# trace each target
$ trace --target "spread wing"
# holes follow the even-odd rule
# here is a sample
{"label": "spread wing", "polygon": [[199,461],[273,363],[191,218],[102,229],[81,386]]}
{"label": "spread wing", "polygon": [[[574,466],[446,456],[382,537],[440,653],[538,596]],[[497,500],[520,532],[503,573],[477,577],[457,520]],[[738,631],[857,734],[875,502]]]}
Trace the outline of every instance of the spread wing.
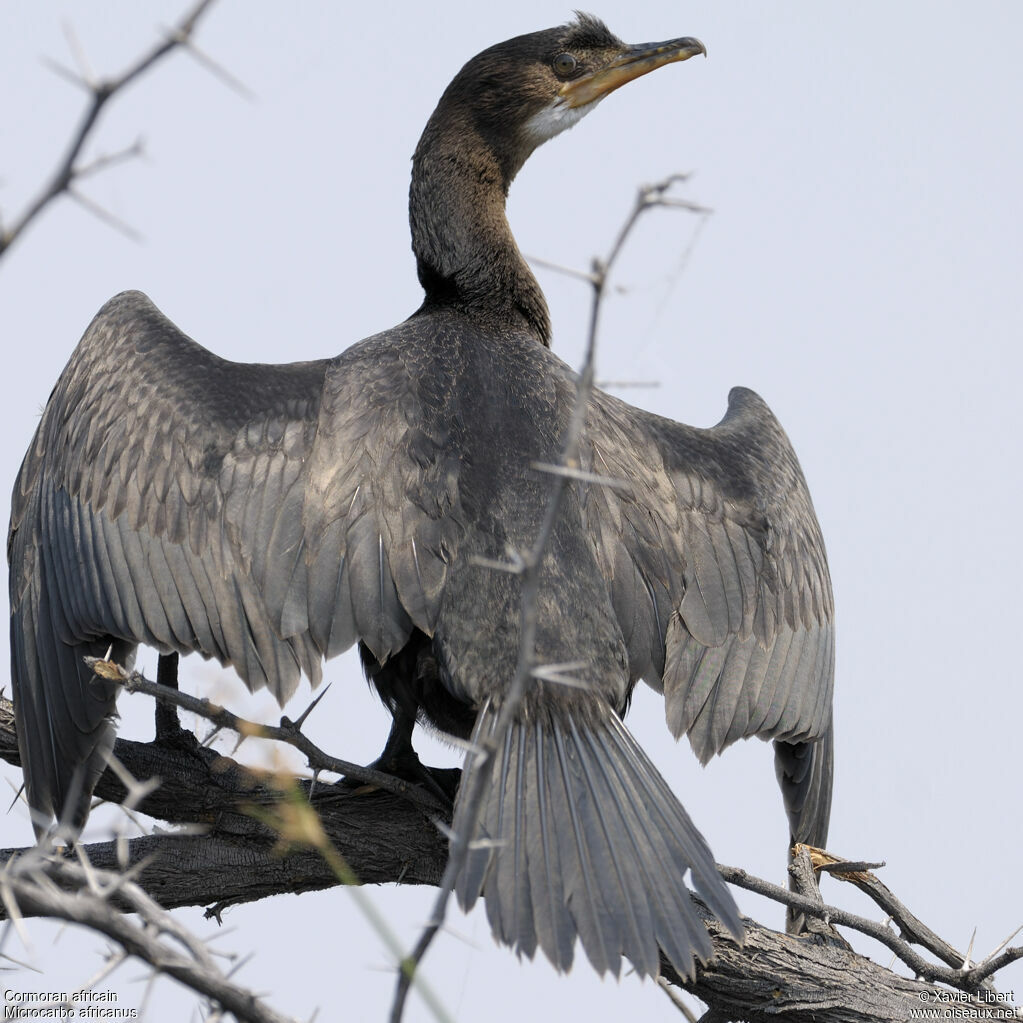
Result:
{"label": "spread wing", "polygon": [[[414,625],[430,632],[438,611],[453,518],[444,518],[458,502],[441,440],[408,426],[417,409],[397,347],[370,339],[334,360],[278,366],[225,362],[186,337],[140,293],[125,293],[108,302],[90,326],[55,387],[15,485],[9,541],[13,677],[19,734],[30,802],[45,815],[87,799],[114,736],[110,722],[115,694],[84,671],[82,653],[103,653],[112,641],[124,657],[140,642],[163,650],[194,651],[233,666],[251,689],[266,685],[283,702],[295,688],[302,672],[317,682],[321,661],[363,638],[381,660],[403,645]],[[415,501],[407,497],[414,474],[438,486],[434,492],[420,483]]]}
{"label": "spread wing", "polygon": [[632,673],[664,691],[668,725],[677,738],[685,734],[704,763],[739,738],[755,735],[776,740],[776,762],[794,839],[824,843],[830,809],[832,749],[831,720],[834,645],[832,593],[822,537],[801,469],[786,435],[764,402],[749,389],[733,388],[724,420],[711,429],[696,429],[645,413],[601,392],[594,395],[587,425],[587,470],[624,482],[625,487],[590,486],[587,497],[588,520],[628,648]]}

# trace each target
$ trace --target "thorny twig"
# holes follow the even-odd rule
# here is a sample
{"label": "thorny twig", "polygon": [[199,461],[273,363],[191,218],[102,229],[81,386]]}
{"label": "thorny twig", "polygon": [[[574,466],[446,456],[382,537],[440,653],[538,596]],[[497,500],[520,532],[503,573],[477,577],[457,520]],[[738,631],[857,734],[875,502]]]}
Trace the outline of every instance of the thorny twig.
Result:
{"label": "thorny twig", "polygon": [[[76,131],[52,176],[37,196],[7,230],[0,229],[0,258],[49,204],[63,194],[72,196],[87,209],[118,229],[137,237],[129,228],[75,189],[74,185],[80,179],[119,160],[139,154],[139,143],[109,157],[102,157],[86,165],[78,165],[79,157],[97,122],[100,114],[107,102],[174,50],[181,48],[195,52],[192,37],[199,21],[212,4],[214,0],[199,0],[173,29],[168,30],[164,38],[117,78],[92,81],[85,70],[77,74],[60,69],[60,73],[88,90],[89,102]],[[201,64],[209,66],[209,58],[199,54]]]}
{"label": "thorny twig", "polygon": [[[785,888],[753,876],[741,869],[719,864],[716,868],[726,882],[768,898],[811,916],[854,929],[884,944],[910,969],[919,977],[970,992],[977,992],[997,970],[1014,961],[1023,959],[1023,948],[1009,948],[996,957],[970,968],[964,968],[964,958],[960,956],[955,967],[941,966],[929,962],[913,949],[909,943],[885,925],[839,908],[824,904],[812,898],[792,892]],[[916,919],[898,903],[898,907],[911,919]],[[892,919],[901,926],[902,921],[899,916],[893,914]]]}
{"label": "thorny twig", "polygon": [[698,1023],[697,1018],[683,1000],[680,994],[664,976],[659,976],[656,981],[657,985],[665,994],[680,1014],[684,1016],[688,1023]]}
{"label": "thorny twig", "polygon": [[606,258],[594,258],[589,274],[581,275],[592,287],[591,313],[584,359],[577,381],[576,393],[559,466],[551,474],[551,490],[543,521],[530,549],[517,552],[513,570],[521,577],[521,589],[518,655],[515,673],[503,696],[496,726],[488,739],[469,755],[477,758],[468,791],[460,795],[465,805],[458,830],[451,833],[450,854],[431,915],[411,955],[401,963],[390,1019],[391,1023],[400,1023],[411,982],[422,960],[445,919],[450,896],[467,857],[490,782],[496,754],[514,720],[534,676],[538,594],[542,559],[560,512],[562,501],[570,480],[580,468],[579,452],[590,395],[594,386],[596,340],[601,309],[609,275],[629,236],[644,211],[657,206],[681,206],[688,209],[693,207],[666,194],[681,175],[673,175],[659,183],[640,188],[632,210],[619,231]]}
{"label": "thorny twig", "polygon": [[[898,925],[901,934],[907,941],[925,948],[949,966],[963,973],[968,959],[928,927],[906,907],[871,870],[884,864],[844,861],[821,850],[805,847],[815,871],[830,873],[838,879],[852,884],[868,895],[889,918]],[[990,981],[985,981],[981,986],[993,991],[993,986]],[[1020,950],[1016,950],[1016,958],[1021,958]],[[995,970],[989,970],[987,977],[992,976]],[[974,969],[979,969],[983,964],[979,964]],[[971,979],[977,979],[971,972]],[[797,846],[797,852],[803,847]]]}
{"label": "thorny twig", "polygon": [[[294,1019],[281,1014],[267,1006],[249,990],[235,983],[219,968],[204,942],[185,929],[126,874],[97,870],[81,854],[79,863],[37,848],[8,863],[0,871],[0,893],[14,923],[21,911],[83,925],[112,939],[127,953],[148,963],[162,973],[175,978],[245,1023],[295,1023]],[[129,905],[132,914],[125,914],[114,900]]]}
{"label": "thorny twig", "polygon": [[147,679],[137,671],[129,672],[116,663],[86,656],[85,661],[96,673],[120,683],[128,693],[142,693],[199,715],[218,727],[232,730],[244,738],[252,737],[278,741],[291,746],[303,754],[312,770],[336,773],[405,797],[429,812],[446,812],[447,808],[430,792],[388,774],[331,756],[310,740],[300,728],[325,693],[321,693],[295,722],[283,715],[278,726],[262,724],[243,718],[205,698],[199,698]]}

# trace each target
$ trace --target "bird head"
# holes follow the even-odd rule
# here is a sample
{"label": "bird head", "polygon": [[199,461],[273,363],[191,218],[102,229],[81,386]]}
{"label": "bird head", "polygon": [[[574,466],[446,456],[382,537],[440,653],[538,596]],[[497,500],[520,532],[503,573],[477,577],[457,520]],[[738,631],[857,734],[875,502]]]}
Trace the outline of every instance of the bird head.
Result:
{"label": "bird head", "polygon": [[615,89],[662,66],[707,52],[700,41],[689,36],[662,42],[628,45],[613,34],[599,18],[580,13],[573,23],[516,37],[484,50],[465,65],[446,90],[435,113],[449,124],[461,121],[487,144],[501,168],[505,189],[531,153],[542,144],[573,125]]}

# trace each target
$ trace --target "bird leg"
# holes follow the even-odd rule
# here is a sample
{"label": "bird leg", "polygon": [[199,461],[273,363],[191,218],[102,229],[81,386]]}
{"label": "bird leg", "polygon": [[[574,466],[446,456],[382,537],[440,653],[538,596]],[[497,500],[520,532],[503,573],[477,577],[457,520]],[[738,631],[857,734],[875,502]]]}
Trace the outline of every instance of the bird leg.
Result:
{"label": "bird leg", "polygon": [[[155,710],[155,731],[154,742],[163,746],[195,748],[198,744],[194,735],[181,726],[176,705],[167,701],[157,700]],[[178,691],[179,653],[173,652],[169,654],[161,654],[158,660],[157,683]]]}
{"label": "bird leg", "polygon": [[[155,711],[155,737],[156,741],[164,742],[181,729],[176,705],[168,702],[157,701]],[[157,683],[178,690],[178,676],[179,656],[176,651],[169,654],[161,654],[158,660]]]}
{"label": "bird leg", "polygon": [[[425,789],[445,803],[453,804],[457,781],[452,785],[441,784],[448,781],[448,774],[457,772],[441,771],[428,767],[422,762],[412,746],[412,730],[415,726],[415,713],[402,705],[392,709],[391,732],[384,747],[384,752],[368,766],[373,770],[378,770]],[[343,784],[350,788],[362,788],[362,783],[352,779],[345,779]]]}
{"label": "bird leg", "polygon": [[[430,640],[417,631],[403,649],[381,664],[363,644],[359,647],[366,676],[392,714],[392,727],[383,751],[370,767],[420,786],[447,803],[453,803],[459,772],[430,769],[422,764],[412,745],[412,734],[421,710],[425,693],[425,677],[437,670],[430,652]],[[353,780],[349,784],[353,787],[359,784]]]}

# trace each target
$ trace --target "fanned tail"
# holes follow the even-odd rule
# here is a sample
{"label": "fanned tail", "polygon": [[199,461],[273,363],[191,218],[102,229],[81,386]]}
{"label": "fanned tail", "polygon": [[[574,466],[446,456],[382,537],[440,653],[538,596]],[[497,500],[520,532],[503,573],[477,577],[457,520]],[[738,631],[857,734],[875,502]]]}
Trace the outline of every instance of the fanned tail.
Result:
{"label": "fanned tail", "polygon": [[[660,774],[607,704],[595,699],[564,705],[531,706],[511,725],[499,748],[477,831],[477,843],[455,885],[460,904],[467,910],[482,894],[495,938],[531,958],[539,946],[559,971],[570,969],[577,936],[597,972],[619,975],[623,956],[642,975],[658,975],[660,950],[683,977],[693,977],[696,958],[705,963],[713,954],[709,935],[693,906],[685,878],[688,870],[693,887],[738,941],[744,932],[736,906],[718,874],[709,848]],[[494,735],[500,708],[488,701],[479,714],[473,741],[481,744]],[[474,755],[470,753],[455,810],[455,829],[459,831],[474,773]]]}

